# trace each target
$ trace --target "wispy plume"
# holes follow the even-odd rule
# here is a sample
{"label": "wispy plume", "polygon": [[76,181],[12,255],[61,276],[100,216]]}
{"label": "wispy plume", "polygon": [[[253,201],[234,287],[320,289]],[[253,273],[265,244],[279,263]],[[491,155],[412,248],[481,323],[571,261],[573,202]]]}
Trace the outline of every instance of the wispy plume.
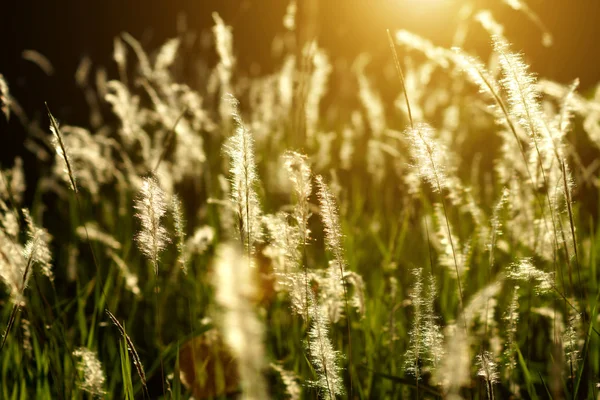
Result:
{"label": "wispy plume", "polygon": [[291,31],[294,31],[296,27],[296,23],[297,5],[295,0],[290,0],[290,1],[287,6],[285,16],[284,14],[283,24],[285,28]]}
{"label": "wispy plume", "polygon": [[43,274],[47,276],[51,280],[53,280],[52,263],[52,255],[49,248],[51,237],[47,231],[47,230],[39,227],[34,223],[28,209],[23,209],[22,212],[27,225],[27,234],[28,240],[24,249],[24,255],[26,260],[31,260],[32,264],[36,264],[40,266]]}
{"label": "wispy plume", "polygon": [[10,96],[9,87],[3,75],[0,73],[0,110],[5,116],[6,120],[10,119],[11,101]]}
{"label": "wispy plume", "polygon": [[566,328],[562,336],[563,349],[566,363],[567,370],[569,371],[569,379],[575,379],[575,375],[580,359],[580,341],[579,334],[581,327],[581,319],[579,315],[575,314],[568,318]]}
{"label": "wispy plume", "polygon": [[434,308],[434,304],[437,293],[435,279],[432,275],[429,278],[428,290],[425,294],[425,286],[422,275],[423,273],[423,268],[415,268],[413,271],[415,281],[413,285],[412,290],[409,294],[413,308],[413,318],[409,335],[409,347],[405,354],[404,368],[406,372],[414,376],[418,382],[422,376],[421,368],[426,367],[434,374],[444,354],[443,341],[443,335],[439,326]]}
{"label": "wispy plume", "polygon": [[292,371],[287,370],[283,368],[280,364],[270,363],[271,368],[278,372],[284,385],[287,396],[290,400],[300,400],[302,392],[300,384],[298,382],[298,378],[296,374]]}
{"label": "wispy plume", "polygon": [[329,336],[329,322],[326,317],[327,313],[322,309],[314,298],[311,292],[310,301],[310,315],[312,323],[308,333],[309,340],[308,345],[308,350],[311,361],[318,375],[317,380],[312,384],[319,388],[322,394],[332,400],[339,396],[343,395],[343,381],[341,375],[341,368],[339,365],[340,353],[334,349],[333,345]]}
{"label": "wispy plume", "polygon": [[[320,205],[321,217],[324,226],[325,240],[326,246],[333,256],[333,260],[330,261],[329,268],[330,282],[326,289],[331,299],[339,299],[339,295],[343,295],[346,306],[346,312],[349,313],[348,304],[348,290],[346,282],[346,261],[344,256],[342,243],[343,237],[340,224],[338,207],[334,196],[320,174],[316,178],[316,182],[318,189],[318,196]],[[333,321],[337,322],[341,316],[341,310],[332,312],[334,317]],[[339,301],[331,304],[339,304]]]}
{"label": "wispy plume", "polygon": [[515,286],[511,298],[508,308],[502,318],[504,322],[507,326],[506,331],[507,336],[506,337],[505,348],[503,353],[504,363],[505,379],[506,377],[511,383],[513,379],[513,372],[517,367],[515,346],[517,346],[517,336],[518,330],[517,330],[519,319],[519,311],[518,294],[519,286]]}
{"label": "wispy plume", "polygon": [[406,372],[414,376],[418,382],[421,378],[421,365],[423,354],[426,350],[423,342],[424,312],[423,308],[424,302],[422,268],[415,268],[413,271],[414,278],[415,280],[411,291],[409,295],[413,309],[413,318],[411,327],[409,333],[409,347],[405,354],[404,368]]}
{"label": "wispy plume", "polygon": [[227,99],[227,95],[233,93],[231,82],[234,66],[236,61],[233,52],[233,41],[232,28],[225,24],[223,20],[215,11],[212,15],[215,23],[213,27],[213,33],[215,37],[215,42],[217,53],[219,56],[219,62],[215,68],[219,84],[219,112],[221,119],[227,127],[235,107],[233,103]]}
{"label": "wispy plume", "polygon": [[138,284],[138,276],[133,273],[130,269],[126,262],[112,250],[108,248],[107,253],[112,260],[116,264],[124,278],[127,289],[131,291],[135,296],[141,296],[141,291]]}
{"label": "wispy plume", "polygon": [[406,134],[410,144],[411,155],[418,174],[421,178],[429,183],[434,191],[440,193],[445,189],[450,188],[451,181],[448,177],[447,172],[448,161],[447,154],[447,149],[445,145],[435,137],[435,133],[432,127],[423,123],[418,123],[412,128],[407,130]]}
{"label": "wispy plume", "polygon": [[171,207],[173,211],[173,217],[177,242],[178,258],[178,262],[183,272],[187,274],[188,252],[186,248],[185,227],[185,220],[183,214],[183,207],[181,201],[178,196],[174,195],[173,194],[171,202]]}
{"label": "wispy plume", "polygon": [[256,315],[250,299],[255,298],[258,290],[254,277],[256,272],[250,260],[242,255],[236,246],[226,244],[218,248],[215,268],[214,285],[216,292],[215,298],[222,310],[219,319],[225,342],[237,360],[238,370],[240,376],[243,394],[243,398],[249,400],[261,400],[269,398],[266,383],[263,376],[263,371],[266,366],[263,341],[264,337],[264,327]]}
{"label": "wispy plume", "polygon": [[489,400],[494,400],[494,390],[493,385],[498,382],[499,376],[497,369],[497,365],[494,359],[493,354],[488,351],[484,351],[479,354],[476,357],[477,364],[478,368],[477,375],[483,378],[486,382],[486,387],[487,395]]}
{"label": "wispy plume", "polygon": [[554,278],[552,274],[540,270],[535,267],[531,258],[522,258],[511,265],[511,270],[508,274],[508,277],[515,280],[529,282],[535,285],[534,287],[537,293],[546,293],[552,290],[554,286]]}
{"label": "wispy plume", "polygon": [[134,206],[137,211],[136,216],[140,221],[141,225],[141,229],[136,238],[139,247],[143,254],[151,261],[154,268],[155,275],[158,275],[158,266],[160,259],[160,254],[166,247],[170,241],[167,230],[163,225],[161,219],[165,216],[167,209],[166,196],[154,176],[149,176],[143,180],[142,188]]}
{"label": "wispy plume", "polygon": [[503,0],[503,2],[515,10],[523,12],[527,18],[531,21],[541,30],[542,34],[542,44],[546,47],[552,46],[553,42],[553,37],[551,33],[537,14],[529,7],[525,1],[521,0]]}
{"label": "wispy plume", "polygon": [[303,272],[302,278],[297,274],[290,276],[291,280],[288,280],[288,285],[291,290],[292,304],[294,309],[308,319],[308,300],[309,284],[308,267],[306,257],[307,246],[310,239],[310,231],[308,227],[308,221],[311,216],[309,201],[312,192],[311,171],[308,162],[307,157],[299,153],[290,151],[285,153],[284,158],[284,165],[294,189],[295,203],[292,214],[296,224],[295,231],[285,237],[295,238],[295,248],[288,248],[290,249],[286,252],[296,258],[295,263],[302,266]]}
{"label": "wispy plume", "polygon": [[235,98],[229,97],[233,108],[233,117],[237,124],[235,132],[225,148],[230,158],[231,202],[237,216],[237,226],[240,242],[249,254],[254,253],[254,244],[261,239],[262,234],[261,227],[261,211],[258,196],[255,188],[258,182],[254,152],[254,141],[252,135],[243,122],[238,110]]}
{"label": "wispy plume", "polygon": [[311,215],[309,207],[309,198],[312,192],[311,175],[311,171],[308,162],[307,157],[297,152],[287,151],[284,156],[284,165],[288,173],[289,178],[293,185],[296,201],[293,213],[293,216],[298,226],[305,245],[310,236],[310,232],[308,228],[308,220]]}
{"label": "wispy plume", "polygon": [[101,363],[98,359],[97,352],[81,346],[73,351],[73,356],[78,357],[77,369],[80,376],[79,387],[83,390],[94,396],[101,397],[106,393],[105,388],[105,384],[106,378]]}
{"label": "wispy plume", "polygon": [[448,59],[449,55],[449,51],[441,47],[436,46],[428,40],[411,32],[404,30],[400,30],[395,33],[395,38],[397,43],[411,49],[421,52],[426,56],[428,60],[432,61],[443,68],[447,68],[449,65]]}
{"label": "wispy plume", "polygon": [[319,48],[316,42],[313,42],[304,49],[305,56],[311,59],[313,68],[312,73],[309,79],[308,90],[306,97],[305,113],[306,123],[306,133],[309,143],[320,136],[317,136],[318,130],[318,125],[320,117],[320,103],[326,92],[328,79],[331,72],[332,68],[327,55],[323,49]]}

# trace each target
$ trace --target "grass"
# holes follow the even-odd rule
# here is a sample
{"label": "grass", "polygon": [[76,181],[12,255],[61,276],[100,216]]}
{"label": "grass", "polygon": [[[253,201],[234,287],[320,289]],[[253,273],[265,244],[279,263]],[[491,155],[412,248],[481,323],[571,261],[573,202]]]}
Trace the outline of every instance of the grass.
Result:
{"label": "grass", "polygon": [[[231,29],[216,13],[214,30],[218,64],[200,69],[197,85],[180,81],[181,54],[191,53],[186,42],[175,38],[149,55],[130,34],[114,39],[119,79],[77,76],[95,114],[88,126],[73,127],[54,113],[25,139],[27,148],[36,150],[42,166],[32,201],[24,204],[25,181],[20,160],[0,171],[0,277],[6,289],[0,297],[0,316],[6,327],[0,357],[0,397],[64,399],[297,398],[597,398],[600,345],[596,316],[600,297],[597,263],[600,248],[597,199],[598,183],[591,179],[586,154],[598,152],[598,101],[570,86],[534,78],[525,60],[491,24],[492,62],[486,65],[462,50],[446,50],[406,32],[388,32],[391,64],[399,74],[387,83],[397,90],[397,102],[385,103],[363,58],[349,78],[356,84],[356,103],[337,105],[336,92],[325,98],[331,79],[338,79],[323,50],[313,43],[303,52],[294,35],[293,7],[289,7],[285,25],[288,30],[278,70],[269,75],[249,78],[236,71]],[[29,122],[0,74],[1,111]]]}

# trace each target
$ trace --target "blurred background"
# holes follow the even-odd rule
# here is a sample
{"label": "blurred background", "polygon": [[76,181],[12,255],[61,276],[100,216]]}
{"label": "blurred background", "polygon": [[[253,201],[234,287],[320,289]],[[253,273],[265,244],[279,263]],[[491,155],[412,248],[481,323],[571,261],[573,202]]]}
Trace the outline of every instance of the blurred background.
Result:
{"label": "blurred background", "polygon": [[[184,31],[193,36],[194,45],[182,57],[205,60],[208,65],[213,65],[216,56],[212,42],[213,11],[219,12],[225,23],[232,26],[238,71],[243,74],[252,75],[268,72],[277,61],[273,56],[273,39],[285,31],[282,21],[288,2],[284,0],[176,0],[172,1],[140,0],[75,1],[71,0],[45,1],[3,1],[0,16],[0,36],[2,40],[0,71],[5,77],[12,93],[29,117],[46,123],[43,102],[48,101],[54,113],[69,124],[86,124],[89,115],[82,91],[75,83],[74,74],[83,57],[88,56],[94,65],[105,67],[109,79],[117,77],[117,67],[112,59],[113,37],[127,31],[141,42],[149,52]],[[376,79],[392,61],[384,29],[407,29],[427,38],[437,45],[451,46],[467,0],[298,0],[296,40],[300,43],[316,38],[321,46],[327,50],[335,69],[347,69],[359,53],[368,52],[371,56],[368,73]],[[597,19],[600,14],[600,1],[528,0],[527,4],[539,18],[538,23],[529,22],[526,13],[516,11],[501,0],[477,0],[468,2],[476,9],[490,9],[498,21],[505,26],[505,33],[516,49],[523,51],[534,72],[549,79],[567,83],[579,76],[583,93],[589,92],[600,79],[600,68],[595,64],[600,28]],[[24,153],[23,138],[25,131],[17,119],[0,122],[3,144],[0,150],[0,163],[3,167],[12,163],[13,157]],[[478,25],[471,23],[467,28],[465,48],[485,58],[490,49],[488,34]],[[50,64],[44,68],[31,61],[31,54],[26,50],[33,50],[44,56]],[[544,47],[542,25],[553,35],[553,45]],[[336,84],[334,75],[330,97],[335,97]],[[387,89],[397,94],[397,87],[387,84]]]}

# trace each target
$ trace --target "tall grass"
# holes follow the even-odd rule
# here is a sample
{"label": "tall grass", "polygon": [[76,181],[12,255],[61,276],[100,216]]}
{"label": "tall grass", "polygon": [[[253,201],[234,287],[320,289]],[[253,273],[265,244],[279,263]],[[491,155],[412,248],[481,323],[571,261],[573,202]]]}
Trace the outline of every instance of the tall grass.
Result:
{"label": "tall grass", "polygon": [[[445,49],[408,31],[388,32],[389,64],[400,76],[387,78],[369,65],[369,55],[362,55],[343,76],[317,42],[300,44],[294,38],[296,2],[287,8],[273,73],[249,77],[237,65],[234,29],[215,12],[213,35],[218,62],[199,66],[197,78],[187,82],[179,75],[193,44],[185,33],[151,52],[128,33],[114,39],[114,57],[119,76],[111,77],[87,59],[77,71],[76,82],[83,90],[91,110],[89,125],[71,126],[56,113],[37,127],[11,95],[8,81],[0,74],[0,110],[3,116],[15,115],[29,127],[25,145],[40,158],[40,180],[32,183],[33,200],[26,203],[24,168],[21,158],[0,170],[0,307],[4,330],[0,352],[0,398],[176,398],[366,398],[597,398],[600,346],[596,315],[599,292],[597,203],[598,186],[588,154],[600,152],[600,96],[578,91],[577,80],[569,86],[537,78],[489,11],[476,9],[464,15],[465,24],[475,20],[491,35],[489,63],[461,48]],[[540,19],[521,1],[505,1],[539,27],[545,44],[552,38]],[[355,85],[355,101],[342,103],[330,83],[340,78]],[[383,100],[381,82],[396,91],[396,101]],[[467,43],[469,31],[460,31],[455,44]]]}

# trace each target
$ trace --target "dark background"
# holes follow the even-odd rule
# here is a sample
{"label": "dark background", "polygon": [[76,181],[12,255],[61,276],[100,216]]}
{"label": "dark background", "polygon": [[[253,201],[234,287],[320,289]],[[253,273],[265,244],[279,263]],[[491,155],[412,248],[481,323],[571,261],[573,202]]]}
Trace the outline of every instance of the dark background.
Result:
{"label": "dark background", "polygon": [[[9,83],[12,93],[32,119],[39,118],[45,125],[43,102],[48,101],[55,113],[71,124],[85,124],[88,115],[81,91],[74,83],[74,72],[82,57],[87,54],[96,65],[106,65],[109,77],[116,77],[116,67],[112,59],[113,38],[125,30],[141,41],[146,49],[153,49],[177,34],[176,20],[185,14],[189,31],[209,32],[213,24],[211,13],[217,10],[226,23],[233,26],[235,50],[239,69],[249,70],[252,65],[268,70],[270,66],[272,38],[283,30],[282,19],[288,1],[232,0],[185,0],[167,1],[149,0],[95,1],[69,0],[55,1],[7,0],[0,4],[0,71]],[[467,0],[299,0],[298,26],[301,33],[306,20],[306,9],[312,1],[316,8],[315,34],[334,62],[351,61],[357,54],[367,51],[377,60],[388,62],[390,57],[384,28],[411,30],[442,46],[449,46],[456,27],[460,6]],[[541,45],[541,31],[522,14],[511,9],[498,0],[476,0],[477,8],[489,8],[506,28],[506,35],[516,48],[524,52],[534,71],[542,76],[562,82],[569,82],[576,77],[581,78],[581,91],[591,90],[600,79],[600,67],[596,61],[599,49],[600,27],[600,0],[527,0],[530,6],[554,35],[554,45],[548,48]],[[23,153],[23,129],[14,117],[9,123],[0,121],[0,133],[3,143],[0,149],[0,164],[4,167],[12,163],[14,156]],[[489,38],[480,27],[473,26],[466,47],[484,56],[489,50]],[[22,58],[24,49],[33,49],[46,56],[54,67],[54,74],[48,77],[33,63]],[[214,59],[214,53],[208,52],[205,57]]]}

